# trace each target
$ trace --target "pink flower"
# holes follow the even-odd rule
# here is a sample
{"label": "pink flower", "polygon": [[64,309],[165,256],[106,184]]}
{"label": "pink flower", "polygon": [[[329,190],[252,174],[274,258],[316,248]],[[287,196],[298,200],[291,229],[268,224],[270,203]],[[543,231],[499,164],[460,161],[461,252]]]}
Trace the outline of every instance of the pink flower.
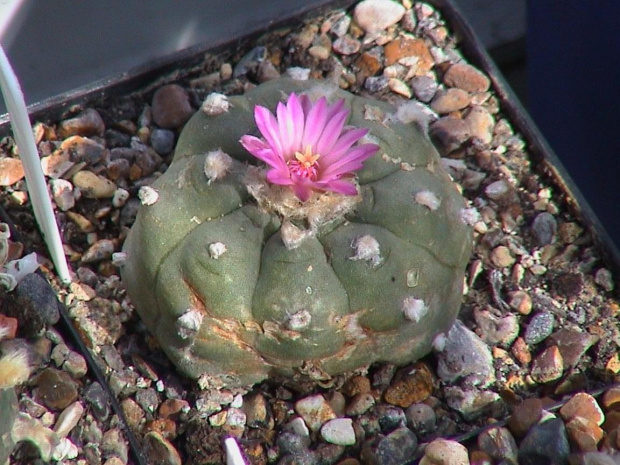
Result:
{"label": "pink flower", "polygon": [[350,111],[344,107],[344,99],[328,106],[325,96],[313,104],[308,96],[291,93],[286,104],[280,102],[277,106],[275,117],[266,107],[255,106],[255,118],[257,126],[263,138],[245,135],[239,140],[244,148],[257,158],[265,162],[269,167],[266,174],[266,179],[273,184],[290,186],[297,197],[304,203],[314,191],[331,191],[347,195],[357,195],[357,187],[351,182],[355,171],[361,169],[364,161],[373,156],[380,147],[374,144],[355,144],[368,133],[368,129],[344,127]]}

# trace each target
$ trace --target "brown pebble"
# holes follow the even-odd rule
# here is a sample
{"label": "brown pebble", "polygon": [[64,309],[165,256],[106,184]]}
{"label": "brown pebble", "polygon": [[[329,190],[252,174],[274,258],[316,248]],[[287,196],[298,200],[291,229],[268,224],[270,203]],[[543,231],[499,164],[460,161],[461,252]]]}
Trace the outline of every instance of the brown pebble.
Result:
{"label": "brown pebble", "polygon": [[127,398],[122,400],[121,404],[121,408],[123,412],[128,425],[135,431],[137,431],[139,427],[141,422],[145,417],[145,413],[143,409],[138,405],[136,401],[131,398]]}
{"label": "brown pebble", "polygon": [[2,328],[3,335],[3,339],[15,339],[18,325],[18,319],[6,316],[0,313],[0,328]]}
{"label": "brown pebble", "polygon": [[174,418],[176,417],[185,409],[189,410],[189,404],[186,400],[178,399],[167,399],[161,403],[158,412],[158,416],[163,419]]}
{"label": "brown pebble", "polygon": [[586,393],[577,393],[567,402],[563,405],[559,411],[562,418],[567,422],[577,417],[586,419],[598,425],[602,424],[604,420],[604,415],[599,406],[595,398]]}
{"label": "brown pebble", "polygon": [[365,376],[358,375],[351,378],[343,385],[342,390],[343,394],[351,397],[361,393],[367,393],[371,391],[371,387],[369,378]]}
{"label": "brown pebble", "polygon": [[539,421],[542,416],[543,407],[542,402],[539,398],[531,398],[523,401],[523,402],[516,406],[508,421],[508,425],[513,434],[518,437],[524,437],[531,427]]}
{"label": "brown pebble", "polygon": [[87,170],[83,170],[76,173],[72,178],[72,182],[75,187],[79,188],[85,197],[98,199],[109,198],[113,197],[117,187],[112,181]]}
{"label": "brown pebble", "polygon": [[416,364],[412,370],[407,374],[401,377],[397,377],[386,390],[384,394],[385,402],[405,408],[415,403],[421,402],[428,398],[433,392],[433,379],[430,370],[423,364]]}
{"label": "brown pebble", "polygon": [[154,431],[160,433],[164,438],[168,440],[172,440],[176,438],[177,434],[177,424],[174,420],[168,419],[159,418],[154,420],[147,422],[145,426],[145,432]]}
{"label": "brown pebble", "polygon": [[500,245],[493,249],[490,255],[490,259],[494,266],[498,268],[507,268],[511,266],[515,263],[515,259],[512,255],[508,247]]}
{"label": "brown pebble", "polygon": [[490,143],[492,139],[492,133],[495,122],[494,118],[483,106],[474,106],[470,110],[465,119],[470,131],[471,136],[479,139],[484,143]]}
{"label": "brown pebble", "polygon": [[603,395],[601,399],[601,403],[605,409],[613,409],[618,410],[618,407],[620,407],[620,386],[616,386],[607,390]]}
{"label": "brown pebble", "polygon": [[407,37],[399,37],[388,44],[384,47],[385,61],[386,67],[396,63],[403,58],[410,57],[418,57],[416,75],[424,75],[434,66],[434,61],[427,45],[422,39],[414,39]]}
{"label": "brown pebble", "polygon": [[522,337],[518,337],[513,344],[511,351],[512,354],[518,362],[522,365],[529,365],[532,359],[531,353],[527,344]]}
{"label": "brown pebble", "polygon": [[522,290],[518,290],[511,293],[509,303],[510,307],[517,311],[519,313],[523,315],[527,315],[531,313],[532,309],[532,301],[531,297],[527,292]]}
{"label": "brown pebble", "polygon": [[370,76],[374,76],[380,72],[383,67],[383,62],[382,49],[376,47],[361,54],[355,62],[355,66],[359,69],[360,78],[365,78]]}
{"label": "brown pebble", "polygon": [[321,45],[317,45],[310,47],[308,50],[308,54],[317,59],[322,60],[326,60],[330,55],[330,50]]}
{"label": "brown pebble", "polygon": [[334,51],[342,55],[351,55],[356,53],[360,50],[361,46],[360,41],[355,39],[348,35],[343,35],[345,36],[340,37],[334,41],[333,46]]}
{"label": "brown pebble", "polygon": [[531,374],[533,380],[542,384],[557,380],[563,375],[564,365],[562,357],[558,347],[553,345],[534,358],[532,365]]}
{"label": "brown pebble", "polygon": [[50,409],[61,410],[67,407],[77,399],[78,395],[76,382],[71,377],[68,373],[52,368],[45,368],[35,379],[36,388],[35,389],[35,400],[45,405]]}
{"label": "brown pebble", "polygon": [[487,91],[490,86],[490,79],[480,71],[468,64],[457,63],[449,67],[445,74],[443,80],[446,85],[450,87],[455,87],[471,93],[478,93]]}
{"label": "brown pebble", "polygon": [[144,441],[143,446],[145,454],[149,463],[164,465],[182,465],[182,460],[178,452],[172,444],[161,434],[155,431],[151,431],[144,436]]}
{"label": "brown pebble", "polygon": [[23,166],[21,160],[14,158],[10,158],[6,157],[4,158],[0,158],[0,186],[10,186],[23,179],[25,175]]}
{"label": "brown pebble", "polygon": [[171,84],[162,87],[155,92],[152,101],[152,108],[153,120],[159,127],[167,129],[175,129],[180,127],[186,123],[189,118],[193,115],[194,111],[190,105],[188,93],[180,86],[175,84]]}
{"label": "brown pebble", "polygon": [[97,136],[102,137],[105,132],[105,125],[99,113],[94,109],[88,108],[72,118],[65,120],[60,123],[58,128],[60,137],[64,139],[70,136],[76,135],[89,137],[90,136]]}
{"label": "brown pebble", "polygon": [[558,347],[562,356],[565,366],[575,366],[588,349],[594,345],[598,341],[598,337],[581,331],[567,329],[563,328],[554,333],[550,336],[550,340],[554,342]]}
{"label": "brown pebble", "polygon": [[448,116],[440,119],[431,125],[430,130],[430,135],[433,137],[445,154],[448,154],[458,149],[466,141],[470,138],[469,126],[463,120]]}
{"label": "brown pebble", "polygon": [[585,452],[593,452],[598,450],[598,444],[602,439],[605,434],[603,430],[595,423],[585,418],[580,417],[576,417],[566,424],[567,433],[572,444],[578,451]]}
{"label": "brown pebble", "polygon": [[448,89],[443,89],[438,91],[432,100],[430,105],[433,110],[439,114],[448,114],[463,109],[469,105],[470,101],[469,95],[463,90],[455,88]]}

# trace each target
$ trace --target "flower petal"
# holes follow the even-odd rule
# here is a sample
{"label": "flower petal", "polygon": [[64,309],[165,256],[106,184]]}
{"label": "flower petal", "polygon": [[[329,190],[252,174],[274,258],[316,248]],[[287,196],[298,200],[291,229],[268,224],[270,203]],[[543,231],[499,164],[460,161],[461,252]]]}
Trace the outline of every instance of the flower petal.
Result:
{"label": "flower petal", "polygon": [[271,146],[264,141],[254,136],[248,135],[241,136],[240,142],[245,149],[255,157],[263,161],[274,168],[281,168],[286,166],[283,160],[273,152]]}
{"label": "flower petal", "polygon": [[357,187],[352,183],[348,181],[344,180],[334,180],[324,184],[322,183],[317,183],[323,190],[327,190],[339,193],[346,195],[357,195],[358,193]]}
{"label": "flower petal", "polygon": [[290,178],[290,174],[287,170],[283,170],[273,169],[267,171],[265,176],[267,181],[273,184],[284,185],[290,185],[294,184],[293,180]]}
{"label": "flower petal", "polygon": [[322,97],[312,106],[306,116],[305,126],[302,141],[303,150],[308,146],[309,146],[315,151],[316,144],[320,137],[327,122],[327,110],[326,112],[327,101],[325,97]]}
{"label": "flower petal", "polygon": [[[346,109],[341,109],[344,104],[344,100],[343,99],[330,107],[330,111],[328,111],[327,122],[319,140],[318,139],[314,152],[320,154],[327,154],[332,148],[335,142],[337,141],[343,130],[344,125],[349,115],[349,111]],[[337,111],[334,111],[334,108],[341,108]]]}
{"label": "flower petal", "polygon": [[352,128],[344,129],[342,133],[329,152],[322,154],[321,161],[326,167],[339,159],[350,149],[352,145],[368,133],[368,128]]}
{"label": "flower petal", "polygon": [[343,175],[362,168],[364,161],[370,158],[379,150],[379,146],[375,144],[362,144],[351,149],[341,158],[337,161],[324,168],[320,174],[322,180],[328,177]]}
{"label": "flower petal", "polygon": [[272,113],[265,107],[257,105],[254,112],[255,116],[255,119],[258,129],[276,154],[284,160],[284,155],[279,137],[278,122]]}

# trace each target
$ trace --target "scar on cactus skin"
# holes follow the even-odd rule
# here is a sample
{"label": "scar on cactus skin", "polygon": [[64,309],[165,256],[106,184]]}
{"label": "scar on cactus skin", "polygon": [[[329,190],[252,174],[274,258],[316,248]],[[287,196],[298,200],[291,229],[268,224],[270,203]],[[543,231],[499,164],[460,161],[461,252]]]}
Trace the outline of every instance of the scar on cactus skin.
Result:
{"label": "scar on cactus skin", "polygon": [[279,186],[288,186],[302,204],[308,201],[317,193],[331,192],[348,196],[358,196],[358,191],[354,179],[356,171],[363,167],[363,162],[374,155],[380,148],[375,144],[358,144],[359,140],[368,133],[368,129],[345,126],[350,113],[343,99],[328,105],[326,97],[321,97],[314,104],[308,96],[291,93],[286,104],[278,103],[275,116],[264,106],[256,106],[254,111],[255,121],[262,138],[249,135],[242,136],[240,141],[244,148],[254,156],[268,165],[265,178],[268,183]]}

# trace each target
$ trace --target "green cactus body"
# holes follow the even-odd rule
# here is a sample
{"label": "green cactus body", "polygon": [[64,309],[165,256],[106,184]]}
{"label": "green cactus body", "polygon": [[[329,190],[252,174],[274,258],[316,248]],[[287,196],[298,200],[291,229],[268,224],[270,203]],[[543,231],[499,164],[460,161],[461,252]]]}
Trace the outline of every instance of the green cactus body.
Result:
{"label": "green cactus body", "polygon": [[15,445],[11,434],[18,410],[18,401],[15,389],[11,387],[11,388],[0,389],[0,464],[7,463]]}
{"label": "green cactus body", "polygon": [[[316,81],[278,80],[264,83],[242,96],[229,97],[231,109],[218,115],[195,114],[182,131],[171,167],[152,186],[160,195],[154,204],[142,207],[126,241],[127,262],[122,269],[122,277],[130,297],[140,315],[173,362],[188,376],[204,378],[215,386],[248,386],[271,376],[293,376],[304,374],[324,379],[381,361],[403,364],[428,354],[434,338],[451,327],[461,302],[464,269],[472,251],[472,228],[461,218],[466,203],[443,168],[436,150],[416,124],[405,124],[395,117],[396,109],[385,103],[359,97]],[[370,129],[368,138],[382,148],[358,173],[361,200],[345,217],[329,221],[292,249],[284,246],[282,218],[259,207],[246,188],[249,165],[255,162],[239,143],[241,135],[257,131],[252,113],[256,104],[272,109],[291,92],[325,95],[331,100],[344,98],[351,111],[349,124]],[[207,153],[220,149],[235,159],[228,175],[210,182],[203,170]]]}

